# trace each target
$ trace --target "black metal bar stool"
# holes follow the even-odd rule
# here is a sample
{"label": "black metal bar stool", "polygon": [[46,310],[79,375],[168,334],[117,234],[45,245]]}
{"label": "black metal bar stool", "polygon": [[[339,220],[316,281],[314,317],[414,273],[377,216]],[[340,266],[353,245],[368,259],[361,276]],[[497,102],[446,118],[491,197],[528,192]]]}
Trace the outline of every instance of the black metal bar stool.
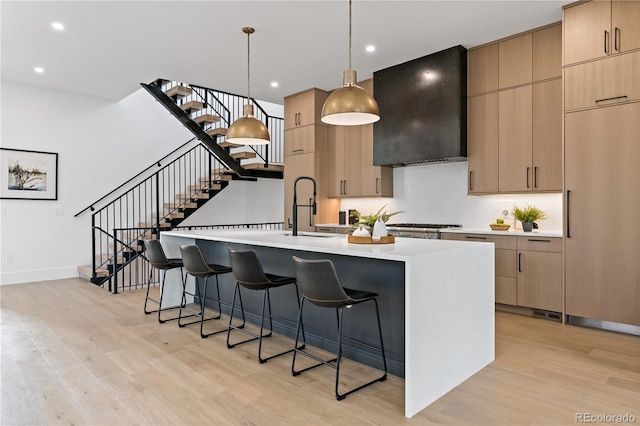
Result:
{"label": "black metal bar stool", "polygon": [[[184,294],[182,297],[181,305],[176,307],[162,308],[162,304],[164,292],[166,272],[170,270],[180,268],[181,282],[184,291],[185,280],[183,272],[183,264],[182,259],[167,258],[159,240],[144,240],[145,248],[144,256],[148,261],[152,268],[150,270],[145,299],[144,310],[144,314],[158,313],[158,322],[163,323],[168,321],[177,320],[179,316],[167,319],[161,319],[161,312],[181,308],[184,304]],[[149,296],[149,293],[154,269],[163,272],[159,300],[157,300]],[[147,305],[149,301],[157,304],[159,309],[148,311]]]}
{"label": "black metal bar stool", "polygon": [[[229,249],[232,271],[237,282],[235,287],[227,336],[227,344],[228,348],[259,339],[258,352],[259,363],[264,363],[271,359],[294,351],[290,349],[267,357],[262,357],[262,338],[271,336],[273,331],[273,318],[294,325],[295,321],[272,315],[270,296],[270,289],[287,285],[294,285],[296,292],[296,300],[299,309],[300,301],[296,278],[265,273],[255,251],[251,250],[236,250],[230,247]],[[241,287],[251,290],[259,290],[263,292],[260,328],[259,335],[243,328],[232,325],[235,307],[236,294],[242,307]],[[232,330],[238,330],[253,337],[233,344],[229,343]],[[269,332],[264,334],[265,308],[268,308]],[[304,328],[302,328],[303,342],[301,348],[304,348]]]}
{"label": "black metal bar stool", "polygon": [[[188,274],[196,278],[195,283],[195,287],[193,292],[188,291],[186,287],[186,279],[183,288],[183,305],[180,310],[177,324],[181,327],[200,322],[200,334],[202,338],[227,331],[226,328],[205,334],[203,330],[204,322],[221,318],[221,304],[229,305],[220,300],[219,285],[218,275],[231,272],[231,268],[222,265],[207,263],[199,247],[195,245],[184,245],[180,247],[185,270]],[[208,284],[208,278],[215,275],[216,291],[216,301],[218,305],[218,314],[209,318],[205,318],[206,308],[205,304]],[[200,311],[195,311],[186,307],[186,295],[199,298]],[[182,318],[187,318],[182,316],[183,310],[192,314],[188,316],[198,316],[200,320],[187,323],[181,323]],[[197,278],[204,278],[203,293],[199,295],[198,288]],[[244,322],[244,313],[243,315],[243,324]]]}
{"label": "black metal bar stool", "polygon": [[[296,340],[292,364],[292,374],[296,376],[306,371],[322,365],[326,365],[336,369],[335,391],[336,399],[341,400],[350,394],[374,383],[386,380],[387,376],[387,366],[383,343],[379,311],[376,293],[351,289],[343,287],[335,270],[333,263],[329,259],[317,260],[307,260],[293,256],[295,264],[297,279],[303,295],[298,318],[298,329],[296,333]],[[302,326],[302,314],[306,299],[316,306],[335,309],[338,321],[337,352],[336,358],[324,360],[297,347],[299,330]],[[346,340],[377,351],[381,353],[384,372],[382,376],[341,394],[339,388],[340,363],[342,356],[342,340]],[[343,336],[343,317],[345,308],[352,308],[350,306],[370,301],[375,304],[378,330],[380,339],[380,347],[375,347],[351,338]],[[296,354],[302,354],[315,360],[320,363],[295,371]]]}

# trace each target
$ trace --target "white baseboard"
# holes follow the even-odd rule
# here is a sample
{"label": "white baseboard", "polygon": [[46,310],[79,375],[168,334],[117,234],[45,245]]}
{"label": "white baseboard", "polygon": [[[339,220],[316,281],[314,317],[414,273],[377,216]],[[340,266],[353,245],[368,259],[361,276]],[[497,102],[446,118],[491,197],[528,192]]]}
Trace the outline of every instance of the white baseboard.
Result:
{"label": "white baseboard", "polygon": [[68,266],[68,267],[34,270],[7,272],[3,271],[0,275],[0,285],[6,285],[27,283],[32,282],[54,280],[78,277],[77,266]]}

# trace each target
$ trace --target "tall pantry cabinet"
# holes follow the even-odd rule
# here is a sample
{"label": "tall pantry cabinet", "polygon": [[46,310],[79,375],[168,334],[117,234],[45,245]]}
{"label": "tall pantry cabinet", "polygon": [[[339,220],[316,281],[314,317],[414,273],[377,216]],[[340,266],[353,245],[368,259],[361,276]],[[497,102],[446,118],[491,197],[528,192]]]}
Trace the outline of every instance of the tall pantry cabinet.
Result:
{"label": "tall pantry cabinet", "polygon": [[[565,313],[570,317],[579,317],[640,326],[640,222],[637,217],[640,204],[640,102],[637,90],[640,86],[640,70],[637,66],[640,47],[637,38],[640,19],[640,2],[595,0],[569,6],[565,9],[564,44],[564,154],[565,264]],[[626,18],[617,21],[623,8]],[[634,18],[635,25],[628,25],[628,17]]]}
{"label": "tall pantry cabinet", "polygon": [[[285,196],[284,216],[285,228],[290,229],[293,224],[293,209],[294,187],[296,181],[300,176],[311,177],[316,181],[316,194],[317,212],[314,216],[310,207],[298,207],[298,231],[315,231],[315,223],[335,223],[338,219],[339,200],[328,198],[328,184],[327,180],[328,166],[327,140],[328,136],[328,127],[320,121],[321,108],[328,95],[325,91],[314,88],[285,97],[284,107],[285,113],[285,130],[284,134],[285,152],[284,188]],[[306,179],[299,181],[296,187],[297,191],[297,204],[302,205],[309,205],[314,199],[312,182]]]}

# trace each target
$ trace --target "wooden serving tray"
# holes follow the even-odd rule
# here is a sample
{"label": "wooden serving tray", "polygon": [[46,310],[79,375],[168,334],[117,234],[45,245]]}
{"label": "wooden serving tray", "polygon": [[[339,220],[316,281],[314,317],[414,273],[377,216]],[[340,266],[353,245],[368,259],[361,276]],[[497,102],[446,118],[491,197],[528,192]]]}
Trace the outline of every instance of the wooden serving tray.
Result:
{"label": "wooden serving tray", "polygon": [[356,244],[388,244],[395,243],[395,236],[393,235],[382,237],[378,240],[373,240],[372,237],[362,237],[358,236],[348,235],[348,242]]}

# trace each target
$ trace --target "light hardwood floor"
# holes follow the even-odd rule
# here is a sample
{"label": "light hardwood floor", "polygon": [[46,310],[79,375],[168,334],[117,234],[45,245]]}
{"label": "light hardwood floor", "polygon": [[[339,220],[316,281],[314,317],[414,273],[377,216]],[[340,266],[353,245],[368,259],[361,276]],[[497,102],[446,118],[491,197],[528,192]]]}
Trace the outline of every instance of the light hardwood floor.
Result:
{"label": "light hardwood floor", "polygon": [[[403,380],[391,375],[386,382],[377,383],[338,402],[333,395],[333,369],[319,368],[297,377],[291,377],[289,354],[260,365],[256,358],[257,343],[251,343],[227,350],[222,333],[202,340],[194,328],[179,329],[174,322],[159,324],[153,315],[143,315],[143,291],[112,295],[79,278],[0,287],[1,311],[1,425],[76,424],[169,424],[344,425],[367,424],[478,424],[482,425],[575,424],[577,413],[635,416],[636,424],[640,423],[640,337],[570,326],[544,320],[496,312],[496,361],[409,420],[403,416]],[[376,373],[354,363],[347,363],[344,369],[361,374]],[[292,343],[286,338],[267,339],[268,349]],[[226,324],[211,320],[209,327],[220,327]]]}

